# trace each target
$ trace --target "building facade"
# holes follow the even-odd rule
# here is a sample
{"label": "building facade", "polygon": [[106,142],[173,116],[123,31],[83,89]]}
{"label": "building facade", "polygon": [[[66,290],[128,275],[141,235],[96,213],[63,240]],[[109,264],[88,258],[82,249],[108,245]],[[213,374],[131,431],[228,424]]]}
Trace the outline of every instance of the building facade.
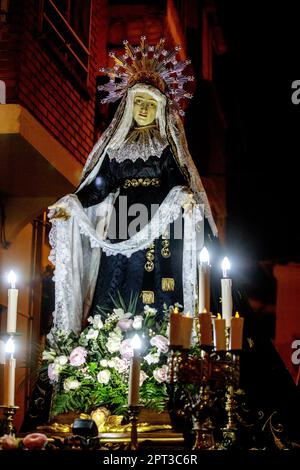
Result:
{"label": "building facade", "polygon": [[222,240],[225,232],[226,208],[225,173],[225,139],[226,123],[215,78],[215,64],[227,52],[213,1],[178,1],[172,0],[135,3],[130,1],[82,0],[26,0],[19,2],[0,0],[0,175],[1,233],[0,262],[1,268],[0,319],[1,333],[6,331],[7,285],[3,275],[13,268],[18,276],[17,286],[19,290],[18,315],[17,359],[16,402],[20,407],[15,424],[20,427],[34,384],[34,373],[49,321],[51,306],[47,300],[47,281],[51,278],[52,270],[48,260],[49,244],[47,237],[49,226],[46,215],[47,207],[63,195],[74,190],[78,184],[81,171],[88,154],[109,120],[109,109],[99,104],[97,85],[103,78],[97,69],[108,64],[108,49],[121,50],[123,38],[135,44],[144,33],[152,44],[165,36],[169,45],[182,44],[181,56],[192,58],[197,87],[191,110],[187,110],[186,121],[193,159],[198,166],[209,196]]}

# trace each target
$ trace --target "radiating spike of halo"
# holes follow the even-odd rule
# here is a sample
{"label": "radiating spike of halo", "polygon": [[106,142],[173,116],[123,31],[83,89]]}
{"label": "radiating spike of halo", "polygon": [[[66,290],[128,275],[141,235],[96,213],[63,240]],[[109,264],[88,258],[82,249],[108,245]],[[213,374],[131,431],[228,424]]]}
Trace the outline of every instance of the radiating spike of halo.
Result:
{"label": "radiating spike of halo", "polygon": [[112,68],[102,68],[98,71],[107,74],[110,78],[109,82],[97,88],[109,94],[100,102],[106,103],[116,101],[124,95],[129,87],[136,82],[143,80],[143,75],[147,79],[147,83],[151,83],[163,92],[181,115],[185,114],[178,103],[183,99],[188,99],[193,96],[184,89],[184,85],[188,82],[193,81],[194,77],[190,75],[183,74],[183,70],[190,64],[189,60],[179,61],[176,57],[181,46],[177,46],[171,50],[165,49],[165,39],[162,38],[155,46],[149,46],[146,36],[141,36],[139,46],[131,46],[127,40],[123,41],[125,53],[119,56],[112,50],[109,54],[115,64]]}
{"label": "radiating spike of halo", "polygon": [[124,44],[125,50],[125,51],[129,57],[133,58],[135,55],[133,48],[129,43],[127,40]]}

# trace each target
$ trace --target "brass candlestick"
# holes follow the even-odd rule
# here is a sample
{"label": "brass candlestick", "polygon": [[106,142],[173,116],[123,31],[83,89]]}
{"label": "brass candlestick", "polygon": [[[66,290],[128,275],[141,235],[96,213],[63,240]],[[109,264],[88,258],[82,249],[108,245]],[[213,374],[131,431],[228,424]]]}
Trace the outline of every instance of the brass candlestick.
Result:
{"label": "brass candlestick", "polygon": [[236,403],[234,393],[235,390],[238,386],[239,382],[240,368],[239,355],[232,352],[228,354],[230,354],[230,367],[228,368],[225,409],[227,413],[227,422],[224,428],[222,428],[223,439],[222,446],[224,448],[230,448],[236,443],[237,435],[236,410]]}
{"label": "brass candlestick", "polygon": [[16,412],[19,408],[19,406],[9,405],[0,405],[0,408],[4,410],[3,412],[5,417],[4,422],[4,430],[3,428],[4,433],[15,437],[14,415],[15,417]]}
{"label": "brass candlestick", "polygon": [[138,418],[141,408],[141,405],[129,405],[129,421],[131,425],[131,430],[130,439],[129,450],[133,450],[134,451],[138,450],[138,434],[137,430]]}
{"label": "brass candlestick", "polygon": [[210,382],[211,372],[211,365],[210,356],[212,349],[211,347],[203,347],[201,352],[202,366],[202,374],[199,395],[196,406],[194,407],[193,418],[193,429],[195,432],[195,441],[193,449],[203,450],[214,449],[215,447],[215,443],[213,431],[214,431],[214,427],[210,418],[211,396]]}
{"label": "brass candlestick", "polygon": [[170,349],[170,354],[169,354],[167,366],[168,366],[168,383],[172,385],[176,382],[178,381],[178,375],[180,363],[182,362],[182,353],[183,351],[182,346],[172,346],[171,344]]}

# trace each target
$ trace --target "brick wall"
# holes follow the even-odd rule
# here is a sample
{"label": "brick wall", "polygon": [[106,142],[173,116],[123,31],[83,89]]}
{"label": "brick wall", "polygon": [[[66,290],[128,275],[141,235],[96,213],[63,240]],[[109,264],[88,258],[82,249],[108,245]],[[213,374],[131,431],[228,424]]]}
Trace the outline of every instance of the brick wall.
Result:
{"label": "brick wall", "polygon": [[16,103],[18,99],[17,88],[18,69],[19,59],[19,54],[21,46],[20,37],[21,17],[22,19],[21,10],[21,2],[11,2],[9,5],[9,11],[6,13],[1,11],[0,30],[0,79],[4,81],[6,86],[6,101],[9,103]]}
{"label": "brick wall", "polygon": [[92,0],[92,11],[89,89],[92,95],[88,100],[65,74],[63,67],[47,49],[37,34],[37,24],[38,2],[34,0],[24,0],[20,2],[10,2],[10,13],[7,18],[9,25],[6,29],[6,36],[0,41],[0,51],[7,59],[1,72],[7,84],[7,103],[13,103],[18,102],[30,111],[45,127],[58,140],[68,149],[75,158],[84,163],[89,152],[94,144],[95,136],[94,122],[95,113],[96,77],[100,65],[105,64],[106,58],[106,39],[107,23],[106,0]]}

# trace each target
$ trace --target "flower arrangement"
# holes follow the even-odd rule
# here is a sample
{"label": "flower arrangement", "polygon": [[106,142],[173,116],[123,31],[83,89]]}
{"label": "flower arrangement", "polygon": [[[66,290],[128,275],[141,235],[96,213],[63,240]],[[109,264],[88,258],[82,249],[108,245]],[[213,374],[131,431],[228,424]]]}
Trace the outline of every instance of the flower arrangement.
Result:
{"label": "flower arrangement", "polygon": [[124,308],[116,308],[103,320],[100,314],[87,319],[89,324],[77,338],[73,332],[58,330],[52,330],[47,337],[48,342],[43,357],[50,381],[54,386],[55,391],[51,411],[53,415],[64,413],[71,411],[88,413],[100,406],[106,406],[112,414],[124,414],[124,407],[127,403],[130,362],[133,352],[131,345],[131,339],[137,333],[142,341],[141,356],[140,389],[140,401],[141,405],[160,411],[164,410],[168,398],[166,382],[167,378],[167,361],[168,345],[167,332],[169,317],[166,309],[163,321],[157,322],[157,310],[146,305],[142,313],[137,315],[130,312],[126,312]]}

